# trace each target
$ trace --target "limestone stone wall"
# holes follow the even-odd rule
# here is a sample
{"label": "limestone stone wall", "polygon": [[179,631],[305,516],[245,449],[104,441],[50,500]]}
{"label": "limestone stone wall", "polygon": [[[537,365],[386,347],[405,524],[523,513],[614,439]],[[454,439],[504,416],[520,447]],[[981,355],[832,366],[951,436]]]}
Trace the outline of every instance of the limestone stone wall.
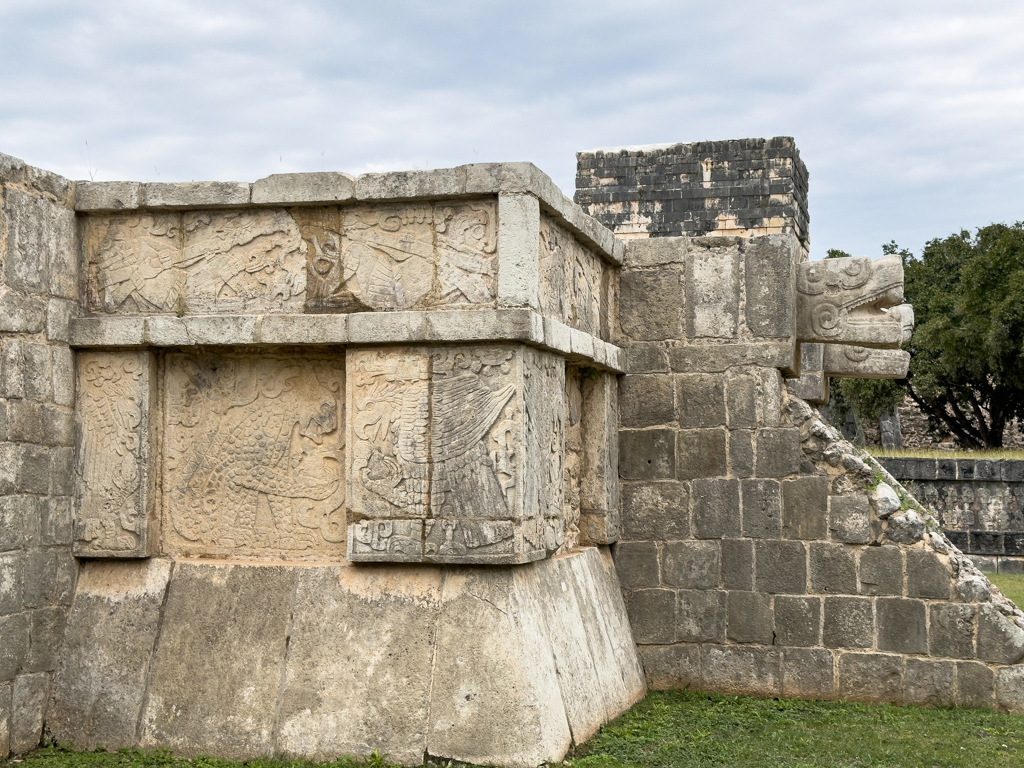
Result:
{"label": "limestone stone wall", "polygon": [[27,750],[39,743],[52,673],[56,666],[77,571],[71,552],[74,465],[73,414],[75,395],[73,354],[68,345],[69,317],[79,295],[73,183],[0,153],[0,757]]}
{"label": "limestone stone wall", "polygon": [[[743,326],[742,313],[756,311],[756,302],[739,302],[734,313],[724,313],[715,303],[714,278],[695,279],[665,255],[675,251],[683,265],[692,253],[708,253],[728,240],[663,238],[630,242],[623,274],[618,343],[626,349],[627,371],[620,383],[622,534],[614,552],[636,640],[651,687],[687,686],[736,693],[1019,708],[1024,704],[1024,615],[990,586],[973,564],[938,533],[940,527],[890,475],[839,437],[806,403],[785,391],[780,361],[734,358],[732,339],[696,337],[692,319],[716,316],[723,330]],[[735,244],[741,276],[787,260],[778,256],[786,242],[754,237]],[[633,285],[649,285],[655,294],[645,303],[628,301]]]}

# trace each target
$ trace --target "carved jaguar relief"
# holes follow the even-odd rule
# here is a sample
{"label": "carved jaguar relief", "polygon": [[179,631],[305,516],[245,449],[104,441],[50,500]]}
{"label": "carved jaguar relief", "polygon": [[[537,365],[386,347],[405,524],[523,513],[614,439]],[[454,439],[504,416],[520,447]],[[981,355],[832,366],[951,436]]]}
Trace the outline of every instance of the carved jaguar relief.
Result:
{"label": "carved jaguar relief", "polygon": [[167,357],[165,389],[164,547],[169,553],[246,555],[342,553],[345,539],[344,426],[344,368],[341,359],[331,356],[298,358],[240,355],[204,356],[177,354]]}

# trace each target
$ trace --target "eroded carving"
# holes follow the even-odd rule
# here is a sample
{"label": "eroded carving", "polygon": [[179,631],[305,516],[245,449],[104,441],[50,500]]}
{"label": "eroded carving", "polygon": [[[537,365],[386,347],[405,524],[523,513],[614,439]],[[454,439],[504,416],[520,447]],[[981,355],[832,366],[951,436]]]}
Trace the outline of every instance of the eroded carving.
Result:
{"label": "eroded carving", "polygon": [[87,260],[87,281],[86,292],[89,309],[94,312],[111,313],[168,313],[182,307],[184,284],[179,270],[181,247],[180,215],[175,214],[85,217],[83,243]]}
{"label": "eroded carving", "polygon": [[579,540],[582,505],[584,467],[583,394],[582,372],[577,368],[566,369],[565,381],[564,462],[563,473],[564,483],[563,516],[565,533],[562,548],[568,550],[575,546]]}
{"label": "eroded carving", "polygon": [[834,377],[883,379],[901,379],[907,377],[910,361],[910,353],[900,350],[874,349],[848,345],[822,345],[824,349],[823,358],[823,368],[826,375]]}
{"label": "eroded carving", "polygon": [[542,312],[578,329],[596,336],[601,336],[603,327],[607,326],[606,295],[609,291],[608,280],[603,265],[593,252],[585,248],[565,229],[546,216],[542,216],[540,228],[540,304]]}
{"label": "eroded carving", "polygon": [[342,553],[345,539],[344,426],[344,367],[340,357],[204,356],[177,354],[167,357],[165,405],[164,548],[171,553],[250,555]]}
{"label": "eroded carving", "polygon": [[150,437],[152,364],[149,353],[81,352],[78,362],[79,483],[75,524],[74,554],[81,556],[145,557],[151,554],[155,537],[149,529],[151,497]]}
{"label": "eroded carving", "polygon": [[539,551],[555,552],[566,543],[563,501],[564,490],[565,424],[565,366],[563,361],[555,355],[526,347],[523,358],[524,401],[525,405],[524,516],[543,520],[543,541],[527,542]]}
{"label": "eroded carving", "polygon": [[883,348],[895,348],[908,341],[913,327],[912,307],[903,304],[903,266],[898,256],[890,255],[874,261],[866,257],[848,257],[800,263],[797,281],[797,332],[799,341],[838,343]]}

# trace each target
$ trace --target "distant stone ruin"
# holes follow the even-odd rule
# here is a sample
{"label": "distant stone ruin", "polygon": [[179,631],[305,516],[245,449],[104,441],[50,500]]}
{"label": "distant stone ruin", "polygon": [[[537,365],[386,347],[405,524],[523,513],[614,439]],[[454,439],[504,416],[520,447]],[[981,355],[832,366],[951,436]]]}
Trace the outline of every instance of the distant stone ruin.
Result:
{"label": "distant stone ruin", "polygon": [[655,687],[1024,709],[1024,618],[939,531],[927,512],[879,465],[847,443],[807,404],[832,376],[901,376],[914,315],[902,301],[902,268],[896,260],[807,261],[807,175],[791,138],[582,152],[576,204],[530,163],[482,164],[443,170],[363,175],[287,174],[245,183],[74,183],[0,155],[0,755],[27,752],[47,736],[79,748],[166,747],[186,756],[331,758],[379,752],[410,766],[430,757],[517,767],[556,761]]}

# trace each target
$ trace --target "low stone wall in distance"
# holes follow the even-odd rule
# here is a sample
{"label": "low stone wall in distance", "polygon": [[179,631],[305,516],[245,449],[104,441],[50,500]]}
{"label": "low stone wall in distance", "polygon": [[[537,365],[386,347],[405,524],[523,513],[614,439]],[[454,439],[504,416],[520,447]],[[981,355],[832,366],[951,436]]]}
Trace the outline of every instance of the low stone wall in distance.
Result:
{"label": "low stone wall in distance", "polygon": [[950,541],[970,557],[981,570],[989,572],[1024,573],[1024,460],[999,459],[905,458],[879,458],[886,470],[911,489],[919,500],[935,512]]}

